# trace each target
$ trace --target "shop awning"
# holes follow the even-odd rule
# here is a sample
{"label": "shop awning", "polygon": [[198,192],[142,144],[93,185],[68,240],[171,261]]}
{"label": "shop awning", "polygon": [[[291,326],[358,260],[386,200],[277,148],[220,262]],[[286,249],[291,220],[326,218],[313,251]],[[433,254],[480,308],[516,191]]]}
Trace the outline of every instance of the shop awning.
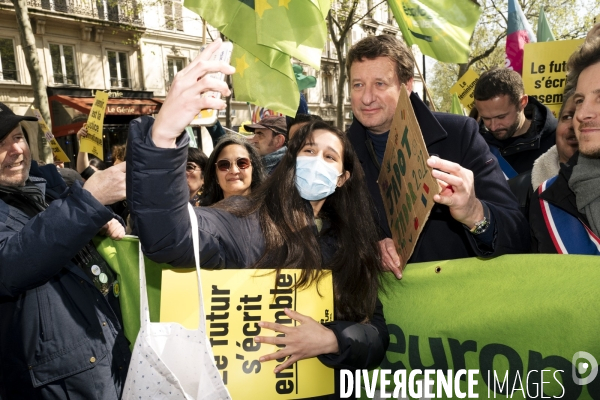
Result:
{"label": "shop awning", "polygon": [[[158,112],[163,101],[155,98],[144,99],[122,98],[109,98],[106,111],[106,115],[147,115],[154,114]],[[67,105],[80,111],[85,114],[89,114],[94,101],[94,97],[84,98],[80,98],[62,95],[57,95],[55,96],[51,96],[50,101],[55,100]]]}
{"label": "shop awning", "polygon": [[[65,95],[55,95],[48,97],[51,107],[53,134],[58,137],[70,134],[76,133],[83,124],[87,118],[86,117],[90,112],[94,101],[94,97],[76,97]],[[109,98],[105,115],[105,124],[111,116],[129,116],[134,117],[144,115],[149,115],[158,113],[163,102],[162,100],[155,98]],[[59,112],[60,107],[55,107],[56,103],[60,103],[65,107],[75,110],[74,112]]]}

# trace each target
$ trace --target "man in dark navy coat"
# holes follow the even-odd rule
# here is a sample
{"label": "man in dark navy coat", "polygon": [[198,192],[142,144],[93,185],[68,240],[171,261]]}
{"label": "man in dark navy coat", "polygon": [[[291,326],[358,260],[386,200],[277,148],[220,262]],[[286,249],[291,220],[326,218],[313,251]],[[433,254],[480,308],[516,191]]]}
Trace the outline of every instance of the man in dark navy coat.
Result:
{"label": "man in dark navy coat", "polygon": [[39,167],[32,157],[19,122],[37,118],[15,115],[10,108],[0,102],[0,400],[31,399],[120,400],[130,358],[129,343],[123,334],[118,301],[118,281],[89,241],[103,228],[110,237],[117,239],[124,235],[124,230],[107,205],[123,199],[125,195],[125,163],[94,174],[83,186],[77,181],[69,189],[53,164]]}
{"label": "man in dark navy coat", "polygon": [[488,257],[510,253],[529,252],[529,227],[516,202],[494,157],[479,132],[475,119],[444,113],[432,113],[412,90],[413,85],[414,61],[406,46],[392,35],[368,36],[356,44],[349,51],[347,63],[351,87],[351,101],[354,121],[347,133],[361,162],[376,209],[382,237],[380,243],[384,265],[400,278],[402,265],[393,243],[377,181],[386,145],[402,84],[406,86],[429,153],[433,156],[426,162],[445,189],[433,198],[436,203],[424,228],[409,263],[479,256]]}

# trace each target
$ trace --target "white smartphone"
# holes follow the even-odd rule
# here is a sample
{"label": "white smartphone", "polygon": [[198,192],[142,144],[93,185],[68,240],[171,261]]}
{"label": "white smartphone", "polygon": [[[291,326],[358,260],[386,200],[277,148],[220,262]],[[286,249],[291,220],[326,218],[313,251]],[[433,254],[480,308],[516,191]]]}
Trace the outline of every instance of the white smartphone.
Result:
{"label": "white smartphone", "polygon": [[[200,126],[211,126],[215,124],[218,118],[219,110],[205,109],[200,111],[189,125]],[[233,48],[233,43],[229,41],[222,43],[218,50],[214,52],[210,59],[212,61],[223,61],[229,64]],[[213,97],[219,99],[222,97],[220,92],[209,91],[204,93],[201,97]],[[207,75],[215,79],[224,80],[226,75],[218,71]],[[200,51],[204,51],[207,46],[203,46]]]}

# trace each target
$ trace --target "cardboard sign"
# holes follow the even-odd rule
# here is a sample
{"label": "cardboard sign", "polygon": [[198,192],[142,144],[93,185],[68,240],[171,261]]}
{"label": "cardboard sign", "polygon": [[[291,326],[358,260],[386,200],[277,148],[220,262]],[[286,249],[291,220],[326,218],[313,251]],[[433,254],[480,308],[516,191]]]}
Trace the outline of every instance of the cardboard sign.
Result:
{"label": "cardboard sign", "polygon": [[102,160],[103,160],[103,138],[102,134],[103,130],[103,122],[108,99],[108,92],[96,91],[95,94],[95,99],[86,125],[88,134],[81,139],[80,147],[80,151],[92,154]]}
{"label": "cardboard sign", "polygon": [[480,76],[471,68],[450,88],[450,93],[453,94],[455,93],[463,106],[469,113],[474,106],[474,89],[477,82]]}
{"label": "cardboard sign", "polygon": [[398,102],[388,139],[378,182],[385,208],[388,222],[397,251],[405,265],[413,252],[418,238],[434,204],[432,197],[440,191],[438,182],[432,175],[430,169],[426,164],[429,155],[404,84]]}
{"label": "cardboard sign", "polygon": [[566,65],[570,56],[584,41],[584,39],[577,40],[555,41],[551,42],[531,43],[525,45],[522,76],[524,85],[525,93],[529,96],[535,98],[550,109],[556,117],[558,114],[563,101],[563,95],[566,82]]}
{"label": "cardboard sign", "polygon": [[66,162],[70,162],[70,159],[62,149],[47,125],[40,112],[32,107],[32,110],[35,116],[38,120],[38,123],[47,140],[50,145],[53,155],[55,161]]}
{"label": "cardboard sign", "polygon": [[[283,312],[286,307],[321,322],[333,321],[333,299],[331,274],[324,275],[319,284],[319,288],[313,286],[300,290],[293,289],[300,274],[300,270],[284,269],[277,278],[277,289],[275,271],[245,269],[239,270],[201,271],[203,304],[206,315],[206,331],[211,343],[216,365],[233,399],[267,400],[314,397],[334,393],[334,370],[325,366],[316,358],[305,359],[276,374],[272,371],[283,360],[259,363],[259,357],[276,352],[278,348],[274,345],[253,342],[255,336],[277,336],[276,332],[258,327],[258,321],[269,321],[293,327],[298,323],[290,318]],[[160,317],[161,322],[178,322],[191,329],[198,328],[199,318],[197,279],[195,269],[163,270]]]}

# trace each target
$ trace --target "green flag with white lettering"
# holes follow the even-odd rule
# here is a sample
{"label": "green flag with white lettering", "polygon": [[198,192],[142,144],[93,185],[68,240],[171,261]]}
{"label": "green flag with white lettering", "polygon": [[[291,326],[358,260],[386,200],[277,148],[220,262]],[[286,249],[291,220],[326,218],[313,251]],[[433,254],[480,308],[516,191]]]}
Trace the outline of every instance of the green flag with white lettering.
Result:
{"label": "green flag with white lettering", "polygon": [[471,0],[387,0],[406,42],[410,45],[417,44],[422,53],[443,62],[454,63],[466,63],[470,52],[469,41],[481,13],[479,6]]}

